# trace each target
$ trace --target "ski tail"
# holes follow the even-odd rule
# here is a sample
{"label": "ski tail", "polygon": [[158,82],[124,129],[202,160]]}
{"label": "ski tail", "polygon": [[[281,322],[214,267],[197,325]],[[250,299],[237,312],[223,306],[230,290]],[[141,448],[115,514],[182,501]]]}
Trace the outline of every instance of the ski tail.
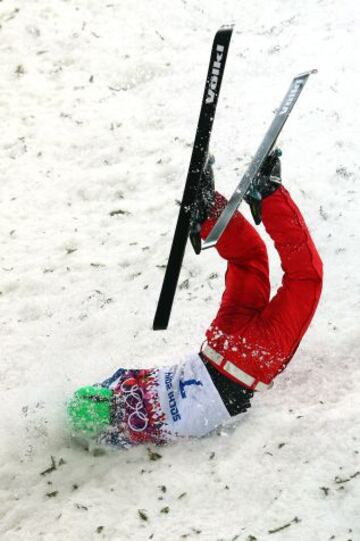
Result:
{"label": "ski tail", "polygon": [[313,70],[298,75],[293,79],[291,84],[275,115],[273,120],[249,166],[220,216],[202,245],[202,250],[215,246],[243,199],[251,183],[258,175],[264,162],[275,146],[279,135],[296,102],[300,95],[310,75],[317,72],[317,70]]}
{"label": "ski tail", "polygon": [[221,26],[216,34],[213,42],[209,65],[198,124],[182,200],[180,208],[176,227],[158,303],[153,323],[153,330],[162,330],[167,328],[184,255],[189,232],[191,212],[208,152],[211,133],[228,51],[233,28],[233,26]]}

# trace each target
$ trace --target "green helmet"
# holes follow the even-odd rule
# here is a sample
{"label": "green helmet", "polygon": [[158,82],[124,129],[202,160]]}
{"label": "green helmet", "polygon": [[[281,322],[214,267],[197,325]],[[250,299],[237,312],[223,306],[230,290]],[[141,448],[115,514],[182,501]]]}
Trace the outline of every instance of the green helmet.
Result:
{"label": "green helmet", "polygon": [[68,403],[67,410],[70,423],[74,432],[81,432],[85,435],[90,436],[95,436],[105,429],[111,422],[111,399],[114,392],[110,389],[98,386],[86,386],[79,389],[75,392],[73,397]]}

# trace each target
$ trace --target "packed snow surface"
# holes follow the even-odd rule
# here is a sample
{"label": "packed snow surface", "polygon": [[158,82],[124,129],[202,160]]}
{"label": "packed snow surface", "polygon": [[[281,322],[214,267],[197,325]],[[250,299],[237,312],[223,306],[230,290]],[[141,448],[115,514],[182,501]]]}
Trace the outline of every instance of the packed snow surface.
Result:
{"label": "packed snow surface", "polygon": [[[1,326],[0,533],[1,540],[123,540],[358,541],[360,537],[360,366],[359,137],[360,99],[358,54],[360,46],[359,6],[357,0],[225,0],[218,2],[179,0],[107,0],[5,0],[0,3],[1,109],[0,156],[0,322]],[[251,409],[235,427],[223,429],[209,437],[158,449],[141,447],[128,451],[87,452],[70,441],[65,416],[65,401],[78,386],[102,380],[119,367],[149,367],[175,361],[186,353],[198,350],[207,327],[216,312],[223,286],[224,264],[213,249],[198,257],[188,248],[168,331],[153,332],[151,326],[177,215],[176,200],[181,198],[197,121],[213,36],[220,24],[236,22],[212,137],[217,187],[229,196],[249,161],[294,75],[316,67],[320,72],[310,78],[281,136],[284,182],[302,210],[324,261],[325,281],[321,303],[312,324],[292,362],[270,391],[256,396]],[[274,292],[282,279],[278,259],[269,241]]]}

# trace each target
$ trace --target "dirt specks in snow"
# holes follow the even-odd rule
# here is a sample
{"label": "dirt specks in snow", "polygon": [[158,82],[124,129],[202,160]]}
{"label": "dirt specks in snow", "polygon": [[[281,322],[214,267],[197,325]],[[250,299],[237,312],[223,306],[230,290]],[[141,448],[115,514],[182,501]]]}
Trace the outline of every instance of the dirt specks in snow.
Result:
{"label": "dirt specks in snow", "polygon": [[319,210],[320,215],[323,219],[323,220],[327,221],[329,217],[328,213],[326,213],[322,205],[320,205]]}
{"label": "dirt specks in snow", "polygon": [[350,171],[344,166],[339,166],[341,167],[337,167],[336,172],[337,175],[343,178],[348,179],[352,177],[353,175],[354,174]]}
{"label": "dirt specks in snow", "polygon": [[116,209],[118,210],[114,210],[110,212],[109,213],[109,214],[111,217],[119,215],[128,215],[132,214],[128,211],[121,209]]}
{"label": "dirt specks in snow", "polygon": [[138,514],[141,520],[144,521],[148,521],[149,519],[149,518],[146,512],[142,509],[138,509]]}
{"label": "dirt specks in snow", "polygon": [[15,73],[18,78],[19,77],[23,76],[25,73],[25,69],[23,65],[22,64],[18,64],[15,70]]}
{"label": "dirt specks in snow", "polygon": [[293,524],[297,524],[297,523],[301,522],[301,518],[300,520],[296,515],[291,521],[283,525],[273,529],[269,530],[268,531],[269,534],[272,534],[277,533],[289,527]]}
{"label": "dirt specks in snow", "polygon": [[334,482],[341,485],[349,482],[360,475],[360,471],[356,471],[355,473],[351,475],[347,478],[342,478],[338,476],[335,477]]}
{"label": "dirt specks in snow", "polygon": [[53,498],[57,496],[58,495],[58,491],[57,490],[50,492],[46,493],[46,496],[49,498]]}
{"label": "dirt specks in snow", "polygon": [[152,450],[153,449],[147,448],[148,456],[149,460],[152,461],[156,461],[161,459],[162,457],[162,455],[157,452]]}
{"label": "dirt specks in snow", "polygon": [[44,476],[49,474],[56,470],[57,468],[56,462],[54,457],[52,455],[51,458],[51,466],[46,469],[39,474],[43,476]]}
{"label": "dirt specks in snow", "polygon": [[76,503],[75,502],[74,507],[77,509],[81,511],[88,511],[88,507],[82,504]]}

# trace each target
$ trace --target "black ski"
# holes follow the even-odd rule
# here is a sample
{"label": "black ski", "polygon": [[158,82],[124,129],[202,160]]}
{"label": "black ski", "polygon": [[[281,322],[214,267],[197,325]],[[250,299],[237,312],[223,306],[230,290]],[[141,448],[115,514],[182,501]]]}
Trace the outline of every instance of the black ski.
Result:
{"label": "black ski", "polygon": [[256,178],[265,160],[276,144],[277,139],[299,96],[308,78],[312,73],[316,73],[316,69],[300,74],[294,78],[278,110],[255,155],[237,187],[217,221],[202,245],[202,249],[206,249],[215,246],[235,212],[239,206],[252,181]]}
{"label": "black ski", "polygon": [[189,231],[191,212],[202,172],[205,164],[218,99],[233,27],[229,26],[222,26],[216,34],[213,43],[203,98],[189,168],[175,232],[153,324],[153,330],[161,330],[167,328],[179,276],[183,259]]}

